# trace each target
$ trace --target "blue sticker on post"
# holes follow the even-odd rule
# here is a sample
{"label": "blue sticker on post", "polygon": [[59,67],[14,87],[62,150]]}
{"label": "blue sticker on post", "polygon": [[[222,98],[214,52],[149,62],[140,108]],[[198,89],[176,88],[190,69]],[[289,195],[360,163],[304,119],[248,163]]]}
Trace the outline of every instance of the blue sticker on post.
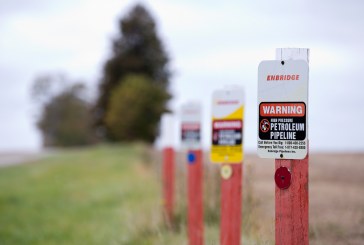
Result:
{"label": "blue sticker on post", "polygon": [[190,164],[194,164],[196,159],[196,157],[194,153],[193,152],[189,152],[187,156],[188,160],[189,165]]}

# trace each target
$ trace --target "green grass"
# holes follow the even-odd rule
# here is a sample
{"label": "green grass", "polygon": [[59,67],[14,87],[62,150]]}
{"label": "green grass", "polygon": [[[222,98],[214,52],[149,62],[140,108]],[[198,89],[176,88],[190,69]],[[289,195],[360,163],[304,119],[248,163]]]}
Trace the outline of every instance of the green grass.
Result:
{"label": "green grass", "polygon": [[[186,201],[186,174],[184,170],[184,159],[177,161],[176,176],[175,224],[173,230],[169,230],[164,224],[162,215],[161,168],[160,156],[151,151],[146,145],[103,145],[89,148],[65,150],[33,163],[0,168],[0,245],[27,244],[44,245],[61,244],[74,245],[112,245],[116,244],[139,245],[182,245],[187,244],[186,220],[187,216]],[[204,236],[205,244],[219,244],[220,186],[219,167],[212,165],[205,165],[204,182]],[[252,245],[273,243],[260,238],[262,234],[256,222],[259,218],[259,204],[253,194],[252,184],[253,174],[248,167],[244,185],[244,198],[242,224],[242,244]]]}
{"label": "green grass", "polygon": [[173,241],[180,245],[184,236],[164,230],[161,220],[160,184],[150,166],[142,162],[142,152],[144,148],[136,145],[125,145],[123,146],[101,146],[90,148],[64,151],[34,163],[8,167],[0,169],[0,245],[15,244],[88,244],[168,244]]}

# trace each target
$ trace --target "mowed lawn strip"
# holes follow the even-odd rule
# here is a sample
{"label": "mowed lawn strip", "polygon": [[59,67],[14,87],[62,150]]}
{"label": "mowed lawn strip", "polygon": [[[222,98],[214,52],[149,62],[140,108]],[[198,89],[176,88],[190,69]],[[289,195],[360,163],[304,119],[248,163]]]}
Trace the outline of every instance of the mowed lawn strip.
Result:
{"label": "mowed lawn strip", "polygon": [[8,167],[0,169],[0,244],[99,244],[154,244],[153,239],[158,236],[158,228],[160,221],[160,185],[155,174],[142,161],[141,146],[129,145],[120,146],[101,146],[77,150],[68,150],[34,163]]}

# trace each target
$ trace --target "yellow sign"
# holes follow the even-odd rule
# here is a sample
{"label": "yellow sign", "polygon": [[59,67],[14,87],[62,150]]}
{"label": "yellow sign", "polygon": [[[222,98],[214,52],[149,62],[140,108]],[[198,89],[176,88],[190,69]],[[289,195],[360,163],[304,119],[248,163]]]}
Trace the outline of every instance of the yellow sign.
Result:
{"label": "yellow sign", "polygon": [[244,94],[242,89],[236,88],[229,90],[221,90],[217,91],[213,94],[212,123],[212,142],[210,159],[214,163],[242,163],[243,159],[243,116],[244,112],[243,99]]}

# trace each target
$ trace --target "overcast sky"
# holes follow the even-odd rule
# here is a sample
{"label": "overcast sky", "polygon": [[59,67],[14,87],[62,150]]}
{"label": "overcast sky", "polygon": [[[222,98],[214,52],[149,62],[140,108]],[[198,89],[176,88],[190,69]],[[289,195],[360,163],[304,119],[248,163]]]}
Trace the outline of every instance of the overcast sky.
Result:
{"label": "overcast sky", "polygon": [[[139,1],[145,4],[157,21],[159,34],[162,39],[171,58],[171,68],[174,73],[171,83],[174,98],[171,102],[171,108],[178,112],[181,103],[191,100],[200,100],[204,110],[204,145],[208,145],[211,94],[215,90],[230,84],[244,85],[246,97],[245,132],[244,138],[247,149],[256,150],[257,114],[257,72],[259,61],[275,59],[275,49],[289,47],[310,48],[309,114],[310,146],[313,151],[326,150],[355,151],[364,150],[364,133],[360,125],[364,121],[363,64],[361,55],[364,51],[364,2],[355,0],[341,1],[316,1],[312,0],[274,1],[269,0],[259,1],[223,1],[161,0]],[[34,108],[31,104],[29,91],[34,78],[41,74],[62,72],[75,79],[86,81],[91,91],[95,90],[101,74],[102,66],[110,51],[111,40],[117,33],[117,21],[136,1],[105,0],[51,1],[45,0],[14,0],[0,2],[0,114],[2,119],[0,126],[0,151],[40,149],[41,139],[34,125]]]}

